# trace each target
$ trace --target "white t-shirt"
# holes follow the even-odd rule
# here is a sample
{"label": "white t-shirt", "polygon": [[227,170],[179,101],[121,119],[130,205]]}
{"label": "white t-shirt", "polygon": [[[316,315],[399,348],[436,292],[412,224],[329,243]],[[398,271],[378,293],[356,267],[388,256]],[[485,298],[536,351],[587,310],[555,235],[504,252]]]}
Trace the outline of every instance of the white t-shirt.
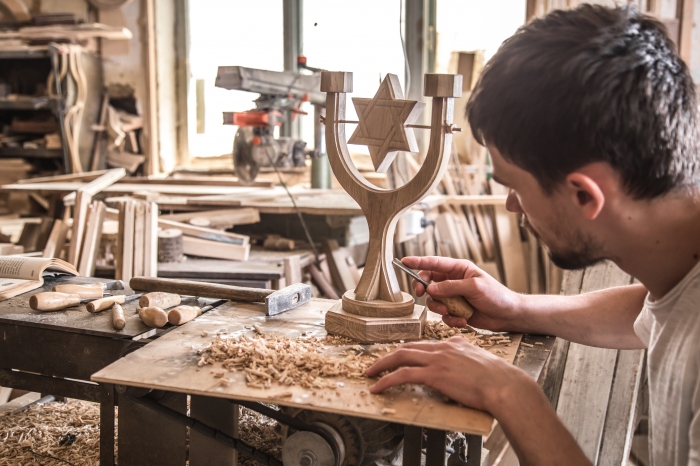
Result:
{"label": "white t-shirt", "polygon": [[668,293],[658,301],[651,302],[648,295],[643,308],[634,325],[635,332],[649,350],[647,355],[650,402],[650,455],[653,466],[673,466],[700,465],[700,262]]}

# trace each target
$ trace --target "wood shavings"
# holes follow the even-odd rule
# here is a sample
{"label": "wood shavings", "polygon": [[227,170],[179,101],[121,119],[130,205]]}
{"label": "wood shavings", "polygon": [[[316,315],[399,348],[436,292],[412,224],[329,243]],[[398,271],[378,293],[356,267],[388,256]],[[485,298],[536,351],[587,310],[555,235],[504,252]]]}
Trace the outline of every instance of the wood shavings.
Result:
{"label": "wood shavings", "polygon": [[525,347],[532,348],[533,348],[533,345],[528,343],[522,342],[521,341],[520,345]]}
{"label": "wood shavings", "polygon": [[[279,458],[281,457],[281,448],[278,444],[279,436],[275,433],[276,421],[246,408],[241,408],[239,416],[239,435],[240,439],[257,449],[269,455]],[[260,463],[241,454],[238,455],[238,466],[260,466]]]}
{"label": "wood shavings", "polygon": [[498,344],[503,344],[508,346],[511,341],[508,335],[500,335],[489,336],[478,333],[470,328],[466,330],[450,327],[441,321],[427,321],[422,339],[445,340],[457,336],[463,337],[471,343],[483,348],[489,349]]}
{"label": "wood shavings", "polygon": [[[59,466],[68,464],[51,458],[34,455],[32,450],[40,455],[51,456],[78,466],[99,466],[99,425],[100,413],[99,404],[75,400],[70,400],[65,403],[54,402],[42,405],[35,405],[22,412],[8,414],[0,418],[0,466],[33,465]],[[68,433],[76,437],[74,443],[66,442],[64,446],[60,446],[61,439],[66,438]]]}
{"label": "wood shavings", "polygon": [[387,408],[382,408],[381,413],[385,415],[389,415],[397,413],[395,409]]}
{"label": "wood shavings", "polygon": [[335,377],[356,378],[365,378],[365,371],[376,361],[373,357],[363,354],[365,349],[357,344],[352,348],[358,352],[349,351],[344,354],[328,354],[323,350],[327,345],[328,338],[293,339],[271,336],[266,338],[258,335],[252,337],[244,336],[238,338],[224,339],[217,337],[208,348],[203,350],[197,365],[202,366],[219,362],[227,370],[245,371],[247,385],[256,388],[270,388],[273,383],[289,386],[300,386],[307,389],[336,388],[336,383],[328,379]]}
{"label": "wood shavings", "polygon": [[543,346],[543,342],[535,342],[535,345],[539,345]]}

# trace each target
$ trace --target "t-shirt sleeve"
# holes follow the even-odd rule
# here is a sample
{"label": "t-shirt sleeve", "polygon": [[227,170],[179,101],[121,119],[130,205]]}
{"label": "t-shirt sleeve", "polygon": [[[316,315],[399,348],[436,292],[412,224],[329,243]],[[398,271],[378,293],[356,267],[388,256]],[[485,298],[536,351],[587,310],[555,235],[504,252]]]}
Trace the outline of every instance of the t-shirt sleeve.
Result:
{"label": "t-shirt sleeve", "polygon": [[650,343],[651,333],[653,322],[654,317],[646,306],[644,306],[634,323],[634,330],[636,334],[643,344],[648,348]]}

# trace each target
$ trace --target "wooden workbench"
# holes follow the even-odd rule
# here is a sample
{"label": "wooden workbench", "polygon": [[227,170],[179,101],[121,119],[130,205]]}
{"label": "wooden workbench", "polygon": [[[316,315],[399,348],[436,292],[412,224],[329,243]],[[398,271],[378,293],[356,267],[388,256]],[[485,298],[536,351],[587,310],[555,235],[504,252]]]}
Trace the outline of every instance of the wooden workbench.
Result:
{"label": "wooden workbench", "polygon": [[[45,284],[40,288],[0,302],[0,386],[8,387],[100,403],[100,466],[110,466],[114,465],[114,427],[116,395],[112,386],[100,386],[89,381],[92,374],[120,358],[125,354],[149,343],[149,339],[156,331],[143,324],[137,315],[138,301],[123,304],[126,321],[125,329],[118,330],[113,327],[110,311],[90,314],[83,305],[59,311],[41,312],[32,310],[28,305],[30,296],[43,291],[50,291],[53,286],[60,284],[81,284],[107,280],[81,277],[61,276],[53,278],[45,278]],[[179,432],[179,426],[162,425],[160,433],[171,442],[173,432]],[[135,417],[128,406],[119,413],[126,423]],[[194,305],[195,298],[187,298],[182,301]],[[185,406],[187,401],[183,395],[178,402]],[[212,300],[199,300],[199,304],[206,304]],[[126,434],[124,441],[129,442]]]}
{"label": "wooden workbench", "polygon": [[[488,414],[458,405],[439,394],[422,386],[414,386],[392,389],[381,395],[369,395],[369,387],[377,380],[371,379],[334,379],[338,388],[314,389],[274,385],[269,389],[260,389],[247,386],[243,371],[226,373],[230,383],[224,388],[212,374],[212,370],[220,369],[218,364],[199,367],[197,351],[207,347],[218,333],[224,338],[255,334],[254,324],[266,334],[298,338],[325,337],[324,320],[325,314],[337,301],[318,299],[312,301],[296,309],[274,317],[265,317],[262,305],[253,304],[227,303],[170,332],[156,341],[128,355],[93,375],[92,380],[105,384],[141,387],[208,397],[268,403],[386,421],[412,426],[482,435],[489,434],[493,425],[493,418]],[[511,361],[515,358],[521,335],[514,335],[512,347],[497,346],[506,353],[499,356]],[[364,345],[365,351],[377,352],[382,345]],[[328,346],[328,352],[340,352],[348,347]],[[278,396],[291,390],[292,396]],[[440,316],[429,313],[434,320]]]}

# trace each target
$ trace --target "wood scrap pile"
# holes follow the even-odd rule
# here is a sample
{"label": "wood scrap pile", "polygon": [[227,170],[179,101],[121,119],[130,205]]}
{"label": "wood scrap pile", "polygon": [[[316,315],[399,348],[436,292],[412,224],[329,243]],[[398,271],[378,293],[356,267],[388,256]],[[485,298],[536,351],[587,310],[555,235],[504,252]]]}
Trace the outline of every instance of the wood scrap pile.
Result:
{"label": "wood scrap pile", "polygon": [[[266,336],[259,331],[259,335],[225,339],[218,335],[207,348],[198,351],[200,367],[215,365],[211,372],[223,387],[230,383],[227,372],[244,371],[247,385],[256,388],[270,388],[273,383],[285,386],[299,386],[305,388],[336,388],[336,382],[330,379],[339,377],[357,379],[366,377],[365,372],[380,356],[400,347],[401,343],[378,344],[371,347],[372,351],[349,338],[337,336],[316,337],[296,339],[277,336]],[[441,321],[428,321],[422,338],[428,340],[444,340],[456,336],[461,336],[473,344],[486,349],[491,349],[499,345],[512,346],[509,335],[493,334],[482,334],[471,328],[459,329],[449,327]],[[331,351],[334,347],[339,351]]]}
{"label": "wood scrap pile", "polygon": [[31,406],[23,411],[8,414],[0,418],[0,466],[31,465],[57,465],[72,464],[76,466],[95,466],[99,464],[99,427],[100,413],[99,404],[75,400],[70,400],[65,403],[54,402],[42,405]]}
{"label": "wood scrap pile", "polygon": [[[218,362],[228,371],[243,370],[246,374],[247,385],[256,388],[270,388],[273,382],[282,385],[291,386],[296,385],[306,388],[335,388],[335,383],[326,379],[335,377],[362,378],[367,368],[371,366],[378,356],[364,355],[364,348],[358,345],[349,348],[336,355],[327,354],[324,350],[326,346],[321,338],[294,339],[273,336],[268,338],[261,336],[225,339],[218,336],[202,354],[198,362],[199,367]],[[222,385],[229,384],[225,372],[214,370],[213,375],[222,380]]]}
{"label": "wood scrap pile", "polygon": [[[241,407],[238,420],[239,424],[239,438],[243,441],[257,449],[267,454],[277,458],[281,458],[280,436],[274,431],[278,425],[277,421],[273,420],[247,408]],[[239,454],[238,459],[238,466],[260,466],[260,463],[243,455]]]}

